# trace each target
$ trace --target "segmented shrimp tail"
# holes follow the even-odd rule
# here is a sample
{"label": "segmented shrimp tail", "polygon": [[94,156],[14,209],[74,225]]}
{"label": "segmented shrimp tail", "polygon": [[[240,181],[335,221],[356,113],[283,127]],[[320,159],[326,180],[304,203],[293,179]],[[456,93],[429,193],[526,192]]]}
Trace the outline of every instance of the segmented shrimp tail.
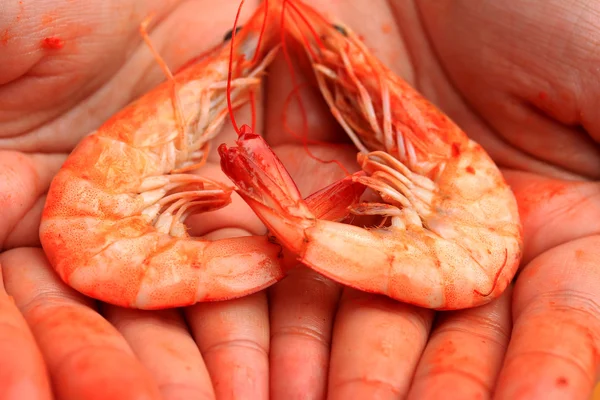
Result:
{"label": "segmented shrimp tail", "polygon": [[[295,183],[282,163],[261,136],[255,134],[245,125],[241,127],[239,136],[234,147],[229,148],[224,144],[218,148],[221,159],[221,168],[237,187],[237,192],[260,216],[269,229],[280,230],[282,225],[305,225],[316,219],[325,219],[331,221],[342,221],[350,215],[350,209],[357,204],[365,189],[365,185],[352,178],[365,175],[362,171],[333,183],[303,199]],[[294,246],[290,243],[284,244],[294,251]],[[290,237],[291,242],[296,241]]]}

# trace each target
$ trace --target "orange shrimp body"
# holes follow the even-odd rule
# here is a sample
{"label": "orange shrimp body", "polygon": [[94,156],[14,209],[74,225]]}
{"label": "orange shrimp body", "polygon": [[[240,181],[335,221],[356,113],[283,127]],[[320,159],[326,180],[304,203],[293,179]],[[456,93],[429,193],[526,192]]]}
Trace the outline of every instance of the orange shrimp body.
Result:
{"label": "orange shrimp body", "polygon": [[331,279],[365,291],[383,294],[401,301],[432,309],[457,309],[481,305],[500,295],[507,287],[518,268],[522,252],[522,230],[515,197],[496,165],[480,145],[473,141],[451,120],[416,91],[379,62],[348,28],[332,24],[310,7],[298,1],[288,0],[286,4],[286,28],[308,54],[320,89],[333,114],[359,149],[358,162],[365,175],[355,175],[352,179],[379,194],[380,202],[364,202],[350,207],[351,214],[383,217],[379,227],[364,228],[319,219],[306,208],[299,196],[290,189],[273,197],[273,192],[257,194],[257,188],[271,185],[271,180],[258,171],[262,165],[255,163],[249,180],[234,172],[237,167],[234,156],[252,158],[251,153],[221,147],[222,168],[238,186],[238,191],[282,244],[297,255],[300,261]]}
{"label": "orange shrimp body", "polygon": [[[52,182],[47,197],[40,228],[41,243],[50,263],[67,284],[84,294],[115,305],[145,309],[155,309],[188,305],[201,301],[229,299],[249,294],[265,288],[285,276],[280,264],[280,246],[269,242],[266,236],[242,237],[211,241],[189,236],[183,222],[190,214],[218,209],[230,203],[231,187],[190,173],[206,160],[209,143],[218,132],[228,114],[226,92],[231,46],[225,43],[202,61],[185,69],[170,81],[165,82],[112,117],[97,130],[82,140],[70,155]],[[235,107],[248,101],[250,91],[259,84],[265,68],[274,57],[276,47],[267,42],[276,32],[266,29],[262,37],[264,46],[257,47],[266,10],[262,6],[236,35],[231,66],[231,101]]]}

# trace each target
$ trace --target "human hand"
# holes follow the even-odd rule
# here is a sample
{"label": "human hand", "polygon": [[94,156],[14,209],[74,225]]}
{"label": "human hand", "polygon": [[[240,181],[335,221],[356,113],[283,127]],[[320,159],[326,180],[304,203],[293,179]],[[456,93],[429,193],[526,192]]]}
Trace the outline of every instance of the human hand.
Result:
{"label": "human hand", "polygon": [[[150,67],[154,62],[149,53],[141,48],[143,47],[136,35],[138,22],[146,15],[146,10],[139,10],[135,18],[125,20],[126,14],[113,10],[114,14],[108,11],[109,16],[108,20],[113,22],[118,20],[119,24],[97,23],[99,26],[103,26],[110,31],[112,29],[116,30],[121,29],[120,34],[128,32],[131,42],[115,40],[117,33],[105,32],[111,37],[100,40],[104,47],[100,51],[94,54],[82,51],[83,58],[88,57],[87,64],[82,65],[78,64],[74,69],[78,72],[82,73],[87,71],[88,76],[79,76],[80,82],[71,82],[59,81],[63,89],[73,88],[74,92],[55,90],[60,88],[54,80],[46,79],[50,87],[42,91],[40,86],[36,86],[34,91],[22,84],[28,80],[20,80],[20,86],[12,85],[11,91],[4,91],[5,96],[0,98],[7,102],[14,102],[16,97],[12,96],[15,87],[25,87],[29,90],[19,89],[17,93],[31,93],[40,98],[33,102],[42,108],[49,105],[42,103],[50,98],[47,93],[64,93],[65,99],[70,99],[70,102],[57,101],[56,96],[50,100],[56,101],[58,106],[49,107],[53,112],[63,114],[51,123],[47,120],[56,116],[51,112],[34,112],[31,108],[22,107],[25,103],[28,107],[32,106],[30,99],[23,97],[21,102],[13,108],[34,116],[27,119],[15,117],[15,115],[3,119],[9,121],[11,125],[6,124],[7,128],[2,131],[12,138],[0,140],[0,147],[18,150],[29,153],[25,156],[26,164],[17,164],[13,162],[14,158],[10,158],[10,163],[8,157],[23,157],[23,154],[2,154],[0,158],[1,162],[5,164],[2,170],[6,175],[12,178],[4,183],[24,190],[17,191],[13,190],[14,195],[10,202],[5,199],[6,207],[1,208],[11,222],[4,233],[3,249],[8,249],[29,246],[38,246],[37,237],[37,226],[39,219],[39,213],[43,204],[43,198],[42,194],[47,186],[48,182],[64,158],[64,154],[54,154],[52,153],[68,152],[81,137],[95,127],[103,120],[127,103],[131,98],[135,97],[151,87],[158,81],[163,79],[159,69]],[[389,393],[407,391],[410,386],[411,374],[419,361],[419,357],[427,339],[427,335],[432,322],[432,313],[426,310],[420,310],[393,302],[377,297],[347,290],[342,299],[339,312],[336,318],[336,339],[334,343],[330,379],[330,385],[333,394],[336,389],[354,390],[357,394],[361,390],[369,390],[369,387]],[[324,379],[327,375],[326,370],[329,356],[327,348],[331,330],[331,325],[334,315],[340,290],[339,286],[306,270],[298,270],[289,278],[274,287],[271,292],[272,298],[271,318],[273,341],[272,340],[271,367],[272,390],[274,394],[281,393],[285,388],[305,392],[313,390],[320,391],[324,390]],[[416,48],[424,50],[415,51],[414,67],[431,68],[432,72],[424,73],[419,82],[423,79],[423,84],[416,84],[416,86],[448,112],[456,121],[460,123],[471,136],[482,143],[501,164],[516,167],[509,162],[514,159],[521,162],[520,168],[525,169],[526,167],[540,175],[544,172],[548,177],[561,172],[550,167],[551,172],[547,172],[543,169],[544,165],[528,159],[515,156],[518,154],[514,149],[502,147],[502,143],[495,139],[501,136],[495,135],[493,131],[488,131],[483,127],[476,114],[470,112],[464,107],[451,87],[439,71],[439,67],[432,56],[431,49],[419,42],[423,37],[423,33],[419,26],[414,27],[414,20],[409,17],[415,14],[410,14],[411,8],[395,14],[408,19],[402,26],[408,28],[408,33],[403,33],[402,37],[408,44],[409,40],[416,42]],[[6,274],[9,278],[7,279],[9,290],[15,297],[17,304],[21,304],[27,318],[32,304],[48,301],[51,305],[49,300],[56,301],[56,292],[70,300],[74,295],[76,302],[67,303],[69,307],[77,309],[76,315],[84,314],[85,318],[96,318],[104,328],[111,329],[104,317],[100,317],[95,310],[85,305],[81,307],[81,303],[88,304],[88,300],[78,296],[67,289],[57,281],[53,280],[51,274],[44,275],[49,269],[39,250],[24,249],[26,250],[13,250],[3,255],[6,270],[10,270]],[[484,371],[482,381],[488,383],[494,381],[497,371],[500,367],[504,353],[507,339],[502,340],[502,331],[508,329],[510,324],[505,321],[509,320],[508,295],[504,296],[507,300],[500,300],[488,306],[463,312],[451,313],[443,313],[444,320],[439,322],[436,329],[434,329],[435,338],[430,341],[426,351],[430,354],[436,354],[435,342],[439,344],[438,350],[450,341],[463,340],[468,342],[472,334],[463,329],[475,329],[475,336],[482,331],[488,337],[500,338],[499,346],[490,346],[484,343],[480,351],[486,351],[490,356],[490,364],[497,367]],[[201,7],[202,3],[183,7],[174,6],[167,11],[157,13],[159,17],[164,14],[169,16],[160,22],[164,29],[153,32],[153,40],[157,43],[161,53],[173,68],[182,63],[190,56],[200,52],[202,47],[208,47],[210,45],[200,46],[196,43],[190,44],[189,48],[178,54],[172,46],[165,45],[165,49],[161,48],[161,36],[163,40],[168,37],[173,42],[185,46],[186,40],[173,40],[173,38],[187,38],[187,43],[193,42],[194,35],[190,35],[190,32],[180,32],[187,27],[200,36],[207,39],[216,38],[213,31],[219,28],[222,20],[224,33],[230,26],[230,19],[233,14],[235,4],[227,11],[224,6],[218,10],[210,10],[211,13],[223,14],[223,20],[216,18],[207,18],[216,26],[194,24],[184,25],[175,23],[183,20],[191,15],[197,15],[199,19],[206,18],[206,14],[201,15],[190,13],[188,7]],[[119,374],[117,369],[111,371],[106,369],[112,375],[108,378],[118,388],[126,388],[132,391],[138,390],[152,392],[157,380],[161,381],[161,371],[165,371],[168,364],[155,351],[143,357],[138,353],[148,348],[153,349],[157,347],[155,342],[142,340],[137,334],[128,335],[112,330],[112,338],[120,342],[125,348],[137,347],[129,353],[129,360],[138,366],[134,369],[134,374],[139,374],[138,378],[148,372],[149,366],[159,364],[157,368],[150,372],[151,378],[138,380],[142,386],[126,387],[125,381],[129,382],[130,377]],[[253,351],[252,348],[259,349],[263,347],[265,335],[255,334],[260,331],[265,332],[260,328],[264,322],[259,323],[251,329],[245,329],[240,322],[242,316],[240,304],[243,300],[231,302],[227,302],[217,305],[206,305],[195,307],[214,311],[213,317],[224,314],[235,317],[231,319],[233,327],[242,327],[238,330],[233,330],[231,336],[225,339],[224,345],[214,345],[213,348],[217,348],[226,353],[232,351],[228,344],[250,344],[248,353],[252,353],[258,357],[248,357],[242,362],[245,366],[264,365],[265,357],[260,351]],[[267,122],[265,129],[267,137],[271,133],[270,143],[275,145],[278,154],[299,154],[291,145],[289,139],[281,136],[277,137],[277,133],[281,134],[281,114],[282,109],[279,105],[276,97],[267,96],[268,116],[272,123]],[[372,30],[369,34],[365,34],[367,41],[377,41],[377,37],[382,33],[378,29],[385,31],[389,29],[393,32],[397,31],[390,15],[385,16],[385,8],[380,8],[381,18],[388,18],[385,26],[383,20],[377,23],[379,17],[375,16],[370,17],[376,22],[367,26],[358,20],[356,24],[352,24],[352,18],[363,18],[364,14],[357,13],[355,9],[349,8],[345,10],[339,9],[335,10],[335,14],[344,20],[351,26],[360,26]],[[67,381],[63,378],[71,374],[74,367],[67,363],[61,366],[61,371],[53,370],[52,365],[60,364],[64,355],[51,353],[60,346],[49,340],[44,329],[33,329],[34,333],[45,356],[51,356],[49,365],[51,378],[59,383]],[[156,328],[156,317],[160,321],[165,321],[169,331],[180,332],[187,338],[186,345],[195,346],[189,340],[189,333],[184,329],[177,331],[178,323],[169,323],[169,318],[164,316],[156,315],[161,313],[140,313],[131,324],[124,324],[135,327],[144,326],[143,316],[147,316],[151,321],[146,327]],[[29,267],[31,276],[37,276],[33,283],[42,287],[44,280],[40,281],[41,276],[46,276],[45,281],[52,290],[35,291],[44,295],[34,299],[25,295],[31,292],[31,287],[25,287],[21,290],[19,286],[21,282],[32,281],[26,279],[25,271],[21,270],[24,265]],[[326,114],[325,108],[320,107],[320,114],[311,114],[313,124],[318,123],[317,129],[311,129],[315,137],[325,140],[331,138],[333,123],[329,120],[319,120],[318,115]],[[263,294],[258,294],[246,300],[251,302],[249,309],[258,310],[259,316],[253,320],[258,321],[265,321],[266,307]],[[70,324],[75,331],[82,332],[81,337],[85,339],[83,348],[89,348],[100,340],[104,343],[112,340],[104,340],[83,329],[88,325],[84,323],[77,328],[75,324]],[[407,51],[402,51],[393,56],[388,56],[387,64],[396,66],[403,76],[409,76],[408,80],[413,81],[410,77],[410,66],[394,60],[403,59]],[[175,377],[162,376],[165,380],[160,384],[171,383],[173,388],[185,388],[185,383],[189,377],[198,375],[197,371],[185,376],[177,382],[172,381]],[[255,368],[259,383],[253,388],[258,392],[263,391],[266,386],[265,372],[265,368]],[[280,81],[273,79],[267,90],[268,93],[284,92],[286,94],[285,81]],[[527,235],[527,228],[534,228],[542,223],[538,213],[531,214],[539,217],[527,218],[527,213],[523,214]],[[99,59],[105,57],[119,64],[120,60],[125,59],[125,52],[133,56],[123,65],[105,65],[99,66]],[[451,363],[464,354],[465,347],[456,346],[458,351],[440,359],[447,363]],[[373,380],[371,384],[364,385],[360,383],[354,383],[355,387],[346,383],[356,378],[363,378],[368,370]],[[11,72],[15,76],[10,76],[11,70],[6,69],[3,81],[9,81],[20,74],[30,66],[26,63],[21,65],[21,71],[17,67],[17,72]],[[591,165],[591,167],[586,167],[588,175],[594,168],[593,160],[598,160],[595,153],[582,162],[572,163],[574,165]],[[200,353],[204,355],[206,367],[212,373],[216,373],[219,377],[219,371],[223,372],[223,368],[215,367],[215,363],[206,360],[206,346],[205,351]],[[372,332],[368,332],[368,342],[356,337],[356,332],[364,332],[364,326],[377,326]],[[384,46],[390,46],[383,50],[397,51],[403,48],[396,35],[395,41],[391,40]],[[347,157],[347,162],[353,158],[353,150],[332,154],[338,159]],[[146,339],[152,338],[156,339],[156,333],[161,330],[141,328],[146,333],[142,336]],[[141,81],[137,82],[131,79],[131,76],[142,76],[142,70],[141,66],[150,68],[153,73],[144,75]],[[528,250],[531,246],[527,244],[526,251],[530,252],[526,260],[530,260],[546,248],[539,245],[537,251]],[[459,367],[464,367],[467,372],[482,372],[481,368],[475,370],[472,363],[463,362],[464,365],[455,364]],[[227,384],[237,380],[229,374],[229,379],[225,379],[223,384],[216,386],[225,391],[232,386]],[[529,287],[538,289],[536,285],[527,286],[527,283],[521,284],[522,276],[516,284],[516,293],[525,291],[521,286]],[[98,388],[93,381],[97,383],[101,376],[90,374],[92,384],[87,388],[92,391]],[[94,18],[101,20],[107,16],[93,14],[89,16],[93,21],[85,21],[86,26],[94,26]],[[537,293],[528,308],[535,309],[536,302],[544,299],[544,295]],[[309,159],[304,159],[297,163],[297,168],[310,169]],[[528,175],[524,175],[526,178],[523,193],[526,192],[527,185],[537,182]],[[241,384],[236,386],[239,391],[254,385],[256,380],[249,379],[250,385]],[[311,191],[316,187],[309,187],[307,182],[298,181],[306,193]],[[349,355],[343,351],[350,346],[357,352],[349,358],[343,358]],[[38,71],[34,72],[48,74],[48,70],[40,69],[40,65],[47,66],[48,57],[45,63],[37,63]],[[558,200],[554,197],[552,204],[547,205],[552,209],[560,209],[561,203],[553,203]],[[562,238],[557,242],[562,243],[580,234],[582,228],[578,227],[579,231],[566,239]],[[546,235],[541,235],[539,242],[553,245]],[[506,93],[506,89],[499,86],[500,82],[496,82],[495,90],[500,93]],[[117,309],[116,314],[124,314],[122,320],[126,320],[129,311]],[[195,365],[203,364],[198,358],[198,353],[192,351]],[[458,330],[463,332],[463,337],[447,336]],[[426,370],[426,356],[419,366],[419,370]],[[432,376],[425,374],[421,381],[421,385],[426,388],[426,378]],[[274,66],[273,70],[285,68],[282,61]],[[412,340],[409,347],[406,342],[400,342],[403,336]],[[198,34],[198,29],[205,29],[210,32],[205,35]],[[114,313],[111,318],[110,311],[102,313],[114,322]],[[326,179],[336,177],[334,169],[331,169],[330,176],[325,176]],[[108,357],[113,363],[120,362],[119,357]],[[55,309],[51,308],[43,316],[50,317]],[[78,357],[86,358],[91,355],[81,351]],[[46,15],[45,19],[47,23],[57,16]],[[103,37],[90,33],[87,39]],[[288,159],[288,167],[293,167],[294,159]],[[434,82],[436,89],[429,89],[425,87]],[[530,131],[540,134],[547,130],[538,129]],[[220,340],[224,338],[216,334],[207,334]],[[244,335],[249,333],[248,336],[236,339],[236,335],[240,333]],[[446,372],[448,368],[441,368],[432,372]],[[2,65],[14,66],[18,64],[13,61]],[[313,182],[313,186],[320,186],[326,182]],[[456,59],[442,64],[455,65]],[[500,134],[506,134],[509,129],[501,130],[497,128]],[[60,128],[66,126],[70,128],[69,133],[65,134],[66,130]],[[327,152],[327,149],[315,149],[315,152]],[[66,337],[63,342],[68,344],[73,341]],[[84,390],[86,387],[77,387],[69,390]],[[87,97],[87,101],[82,102],[78,96]],[[254,226],[252,220],[249,216],[248,226]],[[55,33],[57,37],[65,37],[64,33]],[[464,385],[463,389],[468,390],[474,386]],[[538,382],[534,379],[525,383],[535,384]],[[151,8],[151,3],[145,3],[143,7]],[[566,385],[568,389],[573,387],[577,389],[583,387]],[[211,315],[207,315],[202,319],[211,320]],[[359,364],[354,360],[362,358],[363,362]],[[375,350],[379,347],[383,346],[383,352]],[[231,215],[240,215],[230,209]],[[11,38],[7,43],[15,46]],[[143,80],[151,76],[152,82]],[[34,124],[31,126],[23,126],[27,122]],[[323,166],[319,165],[319,172],[323,172]],[[224,381],[217,379],[212,382],[220,383]],[[302,362],[300,369],[295,362]],[[409,7],[403,3],[397,7]],[[417,391],[418,385],[414,385],[412,389]],[[39,56],[39,52],[34,52],[30,54]],[[50,76],[55,78],[56,74],[50,72]],[[577,171],[584,176],[586,171]],[[43,15],[38,9],[35,14]],[[11,15],[7,15],[2,17],[10,19]],[[467,71],[473,72],[467,68],[459,66]],[[63,140],[56,140],[57,134]],[[243,352],[244,346],[237,346]],[[243,372],[244,368],[240,368],[235,370]],[[245,10],[250,10],[251,2]],[[361,3],[356,3],[356,7],[361,7]],[[590,150],[586,150],[581,154],[587,154]],[[244,207],[235,204],[231,207]],[[196,337],[197,343],[203,340]],[[370,7],[369,11],[374,12],[375,9]],[[33,318],[29,314],[28,322]],[[188,354],[189,347],[183,353]],[[213,359],[217,358],[213,350]],[[517,180],[521,173],[516,173]],[[572,191],[579,193],[579,188]],[[89,78],[90,82],[82,83]],[[577,343],[571,340],[566,343]],[[435,388],[441,385],[438,380],[438,386],[432,386]],[[24,35],[27,39],[32,35]],[[514,338],[511,346],[515,346]],[[68,7],[78,7],[72,4]],[[30,43],[40,43],[33,40]],[[526,270],[532,270],[529,265]],[[483,323],[479,321],[486,321],[491,323]],[[60,51],[68,51],[65,45],[65,49]],[[103,83],[107,84],[99,89]],[[511,178],[509,172],[506,177]],[[475,387],[476,391],[482,387]],[[189,315],[185,310],[186,318]],[[524,382],[517,379],[515,382]],[[16,21],[17,11],[14,15]],[[424,15],[437,15],[424,13]],[[15,165],[18,170],[14,172]],[[291,292],[293,288],[297,293]],[[520,299],[516,296],[513,300]],[[522,316],[520,321],[525,321]],[[357,324],[360,329],[355,329]],[[303,346],[298,346],[300,341]],[[7,50],[4,54],[10,54]],[[487,115],[485,119],[491,119]],[[508,118],[509,121],[516,118]],[[537,266],[538,269],[545,266]],[[563,302],[569,299],[565,297]],[[450,378],[456,380],[456,376]],[[135,47],[137,52],[132,51]],[[522,305],[526,302],[521,300]],[[37,128],[33,126],[40,124]],[[65,305],[61,302],[59,306]],[[6,93],[11,94],[10,98]],[[476,100],[471,101],[477,104]],[[22,134],[29,131],[29,134]],[[524,203],[521,197],[520,202]],[[222,334],[223,330],[217,333]],[[252,367],[245,370],[252,370]],[[313,387],[307,384],[312,383]],[[65,107],[66,111],[60,107]],[[46,154],[36,154],[42,152]],[[20,201],[15,202],[15,198]],[[570,221],[570,226],[574,223]],[[257,303],[259,307],[254,307]],[[559,314],[554,312],[554,316]],[[560,356],[555,359],[560,360]],[[13,278],[9,277],[12,273]],[[33,319],[38,318],[34,315]],[[359,28],[355,29],[360,32]],[[64,384],[62,387],[67,388]],[[61,332],[56,330],[53,332]],[[554,160],[560,165],[558,161]]]}
{"label": "human hand", "polygon": [[[318,10],[327,11],[361,35],[379,58],[446,112],[474,139],[482,144],[500,166],[516,194],[524,227],[525,245],[522,270],[505,294],[487,306],[461,311],[435,313],[396,302],[383,297],[343,289],[323,277],[306,269],[297,271],[271,289],[271,386],[277,398],[321,397],[327,391],[330,398],[509,398],[587,398],[596,382],[600,339],[598,257],[599,171],[600,161],[600,127],[598,93],[600,27],[597,23],[600,7],[599,2],[571,2],[566,9],[561,2],[508,2],[392,1],[374,6],[372,2],[335,3],[325,0],[310,2]],[[315,189],[301,177],[314,175],[325,167],[306,157],[301,161],[289,160],[289,144],[298,140],[273,134],[284,130],[279,121],[284,110],[274,101],[268,103],[267,139],[276,149],[305,194]],[[311,139],[341,141],[344,133],[334,130],[318,94],[304,90]],[[281,76],[288,73],[284,64],[274,65],[269,76],[279,87],[270,84],[267,99],[284,98],[292,88]],[[348,152],[337,151],[322,158],[348,159]],[[291,118],[300,114],[297,109],[288,113]],[[277,146],[288,142],[288,152]]]}
{"label": "human hand", "polygon": [[[220,42],[232,25],[239,2],[235,0],[220,2],[217,8],[212,1],[131,1],[7,2],[0,18],[0,150],[0,243],[4,285],[27,322],[31,333],[23,337],[24,326],[4,296],[0,300],[7,319],[14,321],[0,326],[0,336],[14,339],[7,343],[15,357],[0,359],[1,398],[9,393],[18,399],[50,398],[48,380],[57,399],[130,398],[266,398],[268,393],[268,358],[269,334],[267,298],[264,292],[237,300],[157,312],[147,312],[118,308],[86,298],[63,284],[49,265],[40,246],[38,235],[40,217],[49,183],[74,146],[87,134],[132,100],[166,79],[138,31],[141,21],[154,11],[154,17],[149,28],[152,42],[172,70],[176,70],[190,59]],[[189,222],[194,233],[216,237],[265,230],[241,200],[235,198],[233,203],[208,221],[201,216]],[[220,175],[217,156],[201,172],[215,176]],[[241,17],[246,19],[257,3],[247,2]],[[225,141],[235,133],[226,128],[218,141]],[[24,368],[15,368],[15,358],[22,361]]]}

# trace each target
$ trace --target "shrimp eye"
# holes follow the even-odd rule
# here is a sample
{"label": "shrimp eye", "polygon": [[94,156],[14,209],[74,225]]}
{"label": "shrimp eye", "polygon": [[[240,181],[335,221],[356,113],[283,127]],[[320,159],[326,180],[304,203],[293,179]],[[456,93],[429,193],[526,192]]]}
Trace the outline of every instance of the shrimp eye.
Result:
{"label": "shrimp eye", "polygon": [[332,24],[333,28],[341,34],[346,37],[348,36],[348,32],[347,32],[346,28],[345,28],[341,26],[336,24]]}
{"label": "shrimp eye", "polygon": [[[224,37],[223,41],[226,42],[232,39],[233,30],[229,30],[224,36]],[[237,26],[236,29],[235,33],[237,34],[242,28],[242,26]]]}

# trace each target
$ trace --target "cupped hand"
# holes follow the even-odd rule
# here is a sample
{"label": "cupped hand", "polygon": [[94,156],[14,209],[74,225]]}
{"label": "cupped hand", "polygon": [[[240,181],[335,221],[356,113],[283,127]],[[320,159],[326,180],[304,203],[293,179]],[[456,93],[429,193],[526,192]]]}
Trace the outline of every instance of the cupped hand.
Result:
{"label": "cupped hand", "polygon": [[[75,145],[115,112],[166,78],[139,33],[140,22],[153,13],[149,29],[152,42],[169,67],[175,70],[220,42],[233,24],[239,2],[235,0],[221,1],[217,7],[212,1],[66,1],[6,2],[0,17],[0,204],[0,258],[6,295],[0,295],[0,334],[2,345],[0,361],[0,399],[48,399],[52,390],[56,399],[109,398],[119,399],[246,398],[268,398],[268,366],[269,326],[267,297],[265,292],[235,300],[155,312],[121,309],[85,297],[66,286],[49,265],[40,246],[38,232],[41,213],[50,181]],[[214,238],[251,233],[264,229],[242,201],[237,197],[233,203],[208,221],[200,217],[190,221],[193,232]],[[219,162],[211,162],[200,172],[214,176],[220,175]],[[246,2],[242,15],[242,21],[251,14],[258,3]],[[228,126],[217,142],[236,136]],[[240,118],[249,118],[242,109]]]}
{"label": "cupped hand", "polygon": [[[264,292],[238,300],[159,312],[143,312],[116,308],[82,297],[61,283],[46,262],[36,235],[45,192],[52,177],[74,145],[118,109],[165,78],[138,34],[139,23],[151,12],[156,12],[151,38],[172,70],[214,44],[230,28],[238,1],[159,2],[124,2],[67,2],[11,3],[1,17],[0,78],[0,195],[0,242],[5,252],[0,256],[6,289],[29,325],[30,335],[8,297],[1,297],[3,337],[14,338],[13,354],[21,354],[22,374],[11,364],[0,364],[2,388],[13,388],[16,398],[49,398],[49,379],[58,398],[87,398],[106,393],[134,398],[205,396],[266,398],[268,389],[267,357],[270,357],[270,389],[273,398],[319,398],[328,389],[330,397],[366,396],[427,398],[425,394],[509,398],[562,398],[588,394],[596,378],[598,339],[596,228],[599,153],[596,141],[600,134],[595,100],[599,29],[593,24],[599,11],[592,3],[574,2],[567,10],[558,2],[544,2],[544,7],[507,2],[474,6],[469,2],[383,2],[376,7],[364,0],[347,5],[323,0],[311,2],[318,9],[330,11],[362,35],[378,56],[449,114],[503,166],[520,204],[525,231],[525,265],[512,290],[493,303],[476,309],[438,314],[342,287],[306,269],[298,269],[269,291],[269,306]],[[293,88],[286,65],[280,57],[270,70],[261,127],[306,194],[343,175],[334,164],[317,164],[282,127],[283,100]],[[344,142],[317,93],[303,92],[311,137],[323,141]],[[197,233],[230,226],[261,234],[258,222],[238,200],[211,226],[199,217],[190,223]],[[312,153],[351,164],[356,150],[313,146]],[[290,126],[300,126],[299,113],[287,110]],[[229,141],[234,134],[228,129],[218,141]],[[247,1],[243,15],[248,16],[254,4]],[[305,179],[317,170],[322,180]],[[208,173],[219,174],[214,163]],[[243,217],[243,225],[230,222]]]}
{"label": "cupped hand", "polygon": [[[600,2],[573,1],[496,2],[440,1],[338,2],[319,0],[310,5],[331,15],[361,35],[375,54],[450,116],[474,139],[482,144],[500,166],[517,197],[524,229],[525,250],[521,270],[512,287],[490,304],[469,310],[436,313],[393,301],[387,298],[346,289],[306,269],[299,269],[271,289],[271,387],[275,398],[348,398],[409,398],[588,399],[597,378],[600,346],[600,226],[597,222],[600,216],[600,97],[600,51]],[[275,145],[296,143],[296,155],[301,147],[293,136],[282,137],[281,108],[277,100],[292,90],[285,63],[273,66],[267,98],[267,139]],[[311,140],[342,141],[343,132],[335,131],[316,90],[302,89],[305,107],[310,108],[308,125]],[[315,172],[329,168],[305,156],[300,163],[286,156],[295,150],[276,148],[306,194],[313,189]],[[322,147],[324,158],[349,159],[349,153]],[[296,129],[302,131],[297,108],[287,114],[297,122]]]}

